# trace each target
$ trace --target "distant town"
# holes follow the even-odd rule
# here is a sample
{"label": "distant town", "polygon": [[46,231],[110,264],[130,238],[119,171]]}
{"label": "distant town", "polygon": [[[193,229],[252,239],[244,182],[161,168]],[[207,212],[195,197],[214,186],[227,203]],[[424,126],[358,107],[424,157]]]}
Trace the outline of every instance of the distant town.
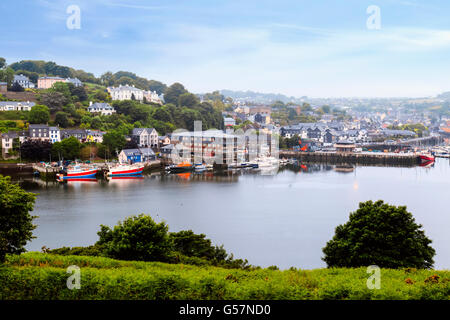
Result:
{"label": "distant town", "polygon": [[[175,145],[181,142],[178,134],[175,140],[172,135],[174,130],[182,128],[192,131],[194,120],[203,120],[203,130],[215,129],[216,134],[207,133],[211,139],[207,142],[210,155],[217,151],[219,143],[213,148],[211,142],[225,134],[232,135],[237,129],[252,130],[279,138],[279,149],[308,152],[321,151],[335,151],[337,142],[352,143],[361,150],[366,145],[376,143],[393,144],[431,137],[439,137],[448,144],[450,136],[450,93],[445,93],[435,97],[418,99],[406,98],[337,98],[321,99],[304,97],[298,98],[250,92],[237,92],[226,90],[203,94],[191,94],[179,83],[168,86],[158,81],[143,79],[130,72],[105,73],[99,79],[86,72],[56,65],[52,62],[34,61],[23,61],[7,65],[3,58],[0,76],[0,123],[2,150],[2,160],[15,160],[53,161],[80,158],[85,160],[116,158],[125,162],[138,162],[153,158],[169,158]],[[75,152],[68,150],[68,139],[76,139]],[[400,146],[396,151],[402,151]]]}

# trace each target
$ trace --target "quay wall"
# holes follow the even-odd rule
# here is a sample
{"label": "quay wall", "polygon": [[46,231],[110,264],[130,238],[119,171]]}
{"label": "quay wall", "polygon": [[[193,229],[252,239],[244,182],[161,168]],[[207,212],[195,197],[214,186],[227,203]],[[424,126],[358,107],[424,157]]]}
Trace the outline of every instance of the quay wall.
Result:
{"label": "quay wall", "polygon": [[294,158],[303,162],[313,162],[335,164],[341,164],[346,163],[351,164],[374,165],[401,166],[414,166],[420,164],[420,159],[415,155],[402,155],[379,153],[342,153],[320,152],[307,152],[285,151],[280,150],[279,154],[280,158]]}

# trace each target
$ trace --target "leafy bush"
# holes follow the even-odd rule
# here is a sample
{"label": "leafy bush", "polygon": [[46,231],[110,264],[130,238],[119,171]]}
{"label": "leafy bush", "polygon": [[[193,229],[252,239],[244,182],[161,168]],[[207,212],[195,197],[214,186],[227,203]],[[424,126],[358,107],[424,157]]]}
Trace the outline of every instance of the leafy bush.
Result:
{"label": "leafy bush", "polygon": [[20,186],[11,183],[11,178],[0,175],[0,264],[4,261],[6,254],[19,254],[25,251],[24,247],[28,241],[33,238],[32,233],[35,228],[32,222],[35,217],[29,214],[33,209],[35,198],[35,194],[24,191]]}
{"label": "leafy bush", "polygon": [[325,255],[323,259],[329,267],[356,267],[374,265],[387,268],[400,268],[404,267],[425,268],[432,268],[435,251],[430,245],[432,241],[425,236],[424,231],[420,230],[421,225],[416,224],[412,214],[408,212],[404,206],[397,207],[386,204],[381,200],[374,203],[370,201],[359,204],[359,209],[350,215],[349,221],[345,224],[337,227],[333,239],[322,249]]}
{"label": "leafy bush", "polygon": [[117,259],[128,260],[153,261],[169,261],[173,247],[168,234],[168,226],[163,222],[157,223],[149,216],[141,214],[141,215],[128,218],[121,222],[112,229],[101,224],[101,229],[98,233],[100,238],[96,245],[104,245],[106,255]]}

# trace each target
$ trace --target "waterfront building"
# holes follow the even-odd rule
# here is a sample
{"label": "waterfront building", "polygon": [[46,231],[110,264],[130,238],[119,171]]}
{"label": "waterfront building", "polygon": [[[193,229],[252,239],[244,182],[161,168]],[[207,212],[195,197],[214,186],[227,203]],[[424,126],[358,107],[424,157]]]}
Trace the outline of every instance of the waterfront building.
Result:
{"label": "waterfront building", "polygon": [[132,149],[124,149],[120,152],[118,156],[119,162],[124,163],[131,163],[129,164],[135,163],[151,161],[156,159],[156,156],[154,152],[151,148],[136,148]]}
{"label": "waterfront building", "polygon": [[91,100],[89,107],[86,109],[91,113],[99,113],[102,115],[111,115],[114,113],[116,113],[116,111],[112,106],[107,103],[92,103],[92,101]]}
{"label": "waterfront building", "polygon": [[226,164],[247,162],[262,155],[271,156],[271,135],[259,133],[260,135],[253,134],[249,135],[231,134],[218,130],[206,130],[208,131],[180,132],[176,132],[172,134],[172,142],[174,145],[171,156],[172,160],[176,163],[184,162],[214,164]]}
{"label": "waterfront building", "polygon": [[140,147],[148,147],[157,148],[159,139],[158,132],[153,128],[134,128],[132,132],[131,139]]}
{"label": "waterfront building", "polygon": [[9,101],[0,101],[0,111],[30,111],[31,109],[35,104],[34,102],[28,102],[30,101],[25,102]]}
{"label": "waterfront building", "polygon": [[335,144],[336,152],[339,153],[353,153],[356,146],[353,142],[347,141],[340,141],[336,143]]}

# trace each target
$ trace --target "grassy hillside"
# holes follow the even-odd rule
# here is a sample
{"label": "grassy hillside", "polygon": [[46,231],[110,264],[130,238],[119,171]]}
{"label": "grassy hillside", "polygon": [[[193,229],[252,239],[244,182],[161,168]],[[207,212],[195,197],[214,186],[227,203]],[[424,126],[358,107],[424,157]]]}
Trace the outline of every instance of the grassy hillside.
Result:
{"label": "grassy hillside", "polygon": [[[420,270],[411,269],[405,270],[381,269],[381,290],[369,290],[366,285],[367,277],[366,268],[346,269],[289,270],[283,271],[264,269],[249,270],[225,269],[213,267],[201,267],[178,264],[167,264],[155,262],[140,262],[120,261],[106,258],[77,256],[62,256],[32,252],[16,256],[9,256],[6,263],[0,267],[0,299],[259,299],[450,299],[450,271]],[[68,290],[65,283],[70,274],[66,273],[66,268],[71,265],[78,265],[81,269],[81,289]]]}

